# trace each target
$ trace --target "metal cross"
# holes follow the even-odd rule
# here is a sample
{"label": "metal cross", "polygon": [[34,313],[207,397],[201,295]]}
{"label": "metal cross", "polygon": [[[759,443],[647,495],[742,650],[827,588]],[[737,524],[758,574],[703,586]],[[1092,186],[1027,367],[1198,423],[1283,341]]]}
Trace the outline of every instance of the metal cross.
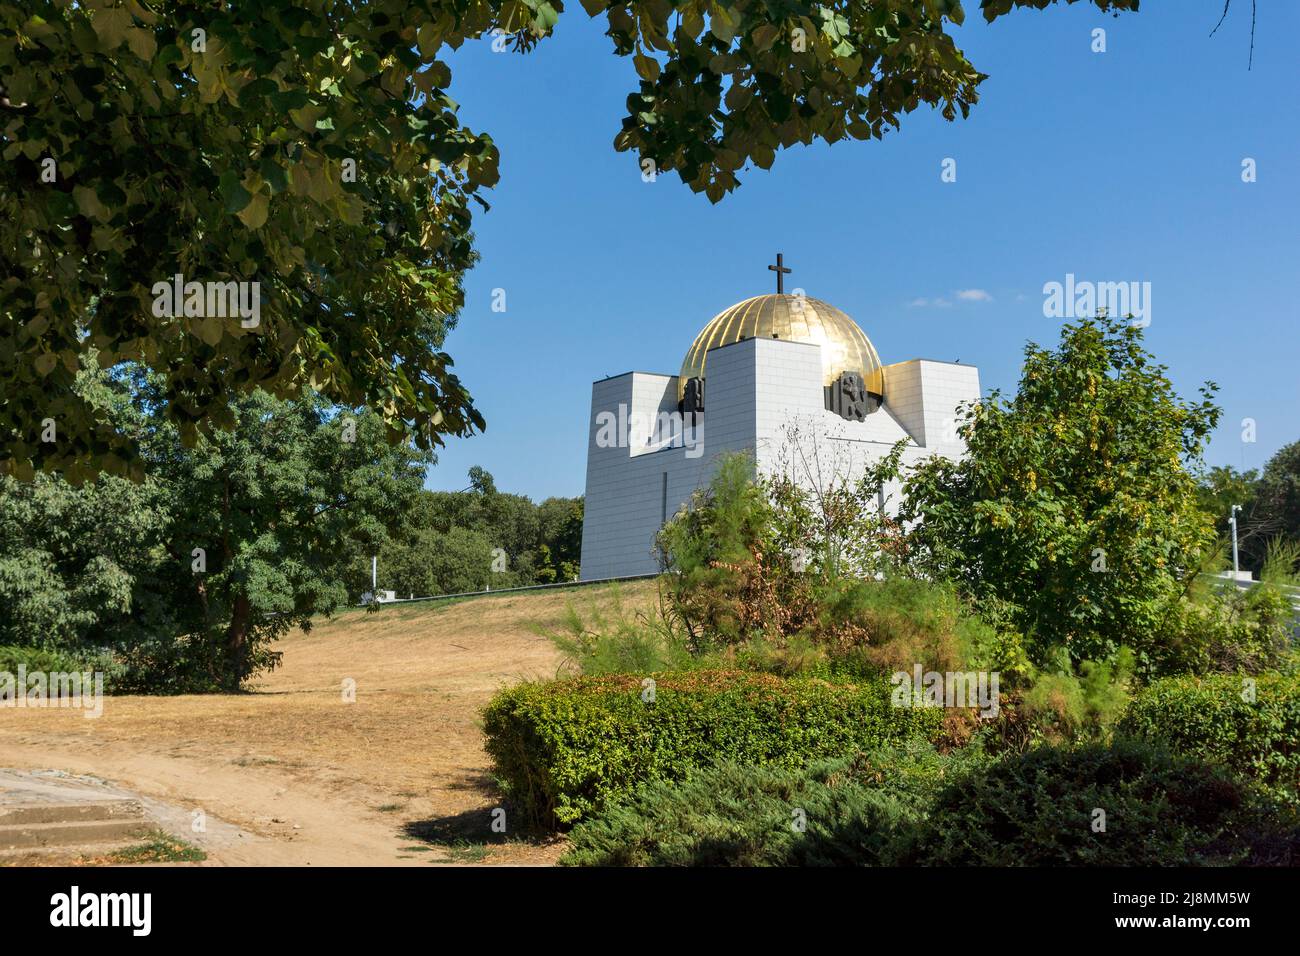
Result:
{"label": "metal cross", "polygon": [[775,265],[768,265],[768,270],[776,272],[777,276],[777,294],[783,294],[783,276],[792,272],[790,268],[783,267],[783,255],[777,252]]}

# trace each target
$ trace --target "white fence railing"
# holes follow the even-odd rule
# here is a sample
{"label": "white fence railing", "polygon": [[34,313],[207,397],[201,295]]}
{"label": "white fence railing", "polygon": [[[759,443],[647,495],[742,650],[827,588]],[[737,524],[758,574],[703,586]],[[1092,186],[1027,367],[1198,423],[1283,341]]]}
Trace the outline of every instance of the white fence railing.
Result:
{"label": "white fence railing", "polygon": [[[593,585],[649,579],[657,577],[657,573],[572,581],[494,589],[489,588],[477,591],[458,592],[429,596],[423,596],[382,600],[375,602],[383,605],[427,602],[460,598],[481,597],[503,594],[553,589],[578,588]],[[364,602],[356,606],[368,606],[369,602]]]}

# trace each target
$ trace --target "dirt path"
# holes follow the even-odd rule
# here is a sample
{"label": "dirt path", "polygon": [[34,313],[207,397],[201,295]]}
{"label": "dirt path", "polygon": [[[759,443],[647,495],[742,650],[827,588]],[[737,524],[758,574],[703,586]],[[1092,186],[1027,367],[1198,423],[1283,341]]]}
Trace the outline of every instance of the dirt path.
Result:
{"label": "dirt path", "polygon": [[[98,720],[69,709],[0,709],[0,767],[88,774],[220,822],[221,839],[189,838],[206,849],[211,865],[428,865],[432,863],[549,864],[560,854],[559,844],[504,840],[491,833],[492,810],[499,804],[482,747],[479,712],[496,689],[522,679],[553,677],[563,663],[551,643],[535,630],[557,625],[568,603],[608,602],[609,594],[588,591],[489,597],[443,606],[388,607],[373,615],[358,610],[280,642],[284,665],[242,695],[110,698]],[[625,603],[639,603],[649,594],[644,587],[622,589]],[[354,701],[344,691],[355,686]]]}

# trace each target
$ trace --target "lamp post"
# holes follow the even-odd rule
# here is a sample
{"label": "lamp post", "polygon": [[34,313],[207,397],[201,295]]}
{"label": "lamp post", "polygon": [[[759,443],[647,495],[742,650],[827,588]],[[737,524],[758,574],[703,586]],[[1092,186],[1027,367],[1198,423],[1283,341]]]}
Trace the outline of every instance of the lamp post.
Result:
{"label": "lamp post", "polygon": [[1237,512],[1241,510],[1241,506],[1233,504],[1231,508],[1230,521],[1232,545],[1232,556],[1234,580],[1238,578],[1239,572],[1237,520]]}

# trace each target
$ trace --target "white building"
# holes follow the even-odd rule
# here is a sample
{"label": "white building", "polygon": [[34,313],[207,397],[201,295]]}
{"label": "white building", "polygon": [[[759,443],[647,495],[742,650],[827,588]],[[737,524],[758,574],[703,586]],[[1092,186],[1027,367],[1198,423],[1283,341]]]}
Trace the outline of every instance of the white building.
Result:
{"label": "white building", "polygon": [[[979,399],[978,369],[970,365],[919,359],[884,366],[864,333],[844,312],[815,298],[777,293],[743,300],[715,317],[696,337],[677,376],[633,371],[593,383],[580,574],[584,580],[652,573],[658,570],[653,541],[660,527],[710,478],[720,454],[749,449],[764,474],[786,469],[805,486],[850,476],[905,438],[904,465],[935,454],[956,458],[965,452],[956,432],[959,405]],[[887,508],[897,508],[896,493]]]}

